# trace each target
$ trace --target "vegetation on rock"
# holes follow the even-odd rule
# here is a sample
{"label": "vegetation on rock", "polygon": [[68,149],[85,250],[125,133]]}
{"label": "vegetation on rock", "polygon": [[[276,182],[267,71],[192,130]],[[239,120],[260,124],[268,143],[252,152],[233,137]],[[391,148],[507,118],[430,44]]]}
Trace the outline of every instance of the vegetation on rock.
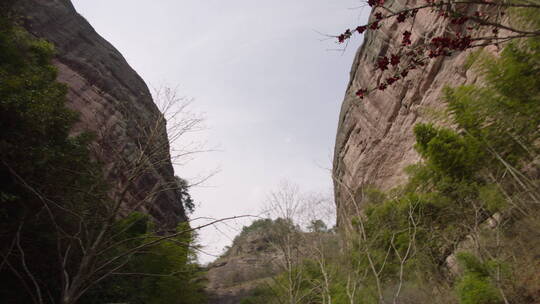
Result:
{"label": "vegetation on rock", "polygon": [[[466,14],[460,11],[461,3],[493,8],[525,7],[540,8],[539,4],[465,1],[447,3],[430,1],[423,7],[383,14],[384,1],[368,1],[376,9],[373,21],[356,29],[359,34],[368,29],[376,30],[383,20],[395,17],[400,23],[414,18],[419,9],[432,9],[460,29],[449,36],[433,36],[421,55],[416,49],[406,62],[402,53],[378,59],[377,70],[395,73],[378,86],[379,91],[407,76],[408,71],[423,63],[426,50],[428,58],[443,57],[473,47],[473,41],[486,41],[468,36],[470,22],[489,28],[494,35],[488,44],[511,40],[497,57],[481,50],[473,53],[464,68],[473,69],[484,79],[482,85],[466,85],[444,89],[444,98],[454,127],[443,127],[435,122],[418,124],[414,129],[417,151],[423,161],[408,168],[409,180],[405,185],[386,192],[367,187],[349,195],[355,206],[364,205],[341,226],[341,236],[319,219],[311,219],[306,233],[292,220],[301,200],[293,186],[273,195],[272,206],[282,212],[276,219],[260,219],[245,227],[216,267],[232,269],[225,278],[232,287],[248,280],[261,284],[239,303],[337,304],[348,303],[458,303],[465,304],[536,303],[540,300],[540,220],[540,200],[538,163],[540,114],[540,39],[537,31],[525,31],[522,36],[533,37],[519,41],[498,36],[499,30],[506,30],[518,35],[520,30],[489,20],[487,16],[502,17],[503,11]],[[0,15],[0,189],[0,280],[0,301],[8,303],[105,303],[109,302],[190,304],[206,302],[204,272],[196,261],[196,234],[188,223],[182,223],[173,231],[161,231],[141,207],[125,208],[123,196],[132,185],[127,185],[118,197],[110,194],[116,190],[103,176],[104,167],[91,152],[94,136],[89,133],[72,134],[79,115],[66,107],[67,86],[56,81],[57,71],[52,62],[54,48],[50,43],[35,38],[13,23],[9,16]],[[190,213],[195,208],[186,181],[177,177],[174,185],[178,202]],[[273,265],[265,268],[252,261],[265,255]],[[404,31],[402,45],[412,45],[411,32]],[[540,28],[538,16],[530,15],[528,23]],[[337,38],[343,42],[351,37],[352,31],[348,30]],[[251,273],[242,275],[240,266],[250,266]],[[356,92],[361,98],[369,91],[366,87]],[[144,165],[130,169],[138,174],[144,171]],[[245,259],[241,246],[252,255]]]}
{"label": "vegetation on rock", "polygon": [[540,270],[537,257],[540,252],[539,217],[540,193],[538,187],[538,132],[540,112],[539,94],[540,82],[540,38],[510,42],[499,57],[484,52],[476,53],[467,64],[485,78],[484,85],[469,85],[445,89],[444,97],[456,129],[451,129],[428,123],[415,126],[416,149],[424,161],[408,168],[409,180],[405,185],[385,193],[367,187],[359,193],[349,193],[356,206],[360,199],[364,208],[348,223],[344,223],[340,230],[345,231],[343,253],[335,254],[335,247],[318,247],[328,250],[323,260],[307,256],[289,272],[302,272],[300,283],[295,285],[295,297],[290,293],[278,291],[279,281],[291,278],[285,272],[277,276],[274,284],[264,286],[243,303],[530,303],[539,302]]}
{"label": "vegetation on rock", "polygon": [[[89,152],[93,137],[90,133],[70,134],[79,115],[65,106],[67,87],[56,81],[57,71],[51,62],[55,49],[50,43],[35,38],[16,25],[3,11],[0,17],[0,133],[0,213],[1,218],[0,277],[3,283],[0,289],[0,301],[7,303],[101,303],[115,301],[128,301],[132,303],[200,303],[204,301],[200,271],[194,259],[194,236],[190,227],[185,224],[179,225],[177,233],[167,234],[160,233],[148,217],[135,211],[122,211],[121,202],[111,198],[111,187],[103,176],[103,167]],[[193,206],[186,183],[179,179],[178,200],[190,210]]]}

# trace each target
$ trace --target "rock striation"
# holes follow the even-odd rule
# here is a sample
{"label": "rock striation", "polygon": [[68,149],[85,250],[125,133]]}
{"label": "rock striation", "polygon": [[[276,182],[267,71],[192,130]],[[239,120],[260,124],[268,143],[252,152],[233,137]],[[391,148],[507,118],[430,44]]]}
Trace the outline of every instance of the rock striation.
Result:
{"label": "rock striation", "polygon": [[[107,178],[113,186],[112,194],[115,198],[123,200],[126,208],[132,207],[149,213],[162,229],[174,229],[179,221],[185,221],[186,217],[182,204],[175,190],[169,190],[175,182],[164,118],[154,103],[146,84],[112,45],[99,35],[85,19],[77,13],[70,0],[15,0],[13,8],[17,15],[21,16],[20,23],[31,33],[54,44],[56,49],[55,64],[58,70],[58,80],[68,86],[68,107],[80,113],[80,121],[75,128],[74,133],[89,131],[95,134],[94,156],[104,164]],[[138,163],[136,174],[133,167],[135,157],[140,157],[143,161]],[[155,123],[162,120],[162,124]]]}
{"label": "rock striation", "polygon": [[[355,95],[356,91],[361,88],[377,87],[381,80],[380,73],[375,71],[375,63],[378,57],[395,53],[400,46],[403,31],[410,26],[399,25],[395,19],[385,21],[381,29],[367,32],[354,60],[350,74],[350,79],[341,108],[334,152],[333,171],[338,218],[338,225],[343,225],[344,221],[361,210],[363,189],[374,187],[383,190],[388,190],[403,183],[407,178],[404,168],[421,160],[414,148],[415,139],[413,133],[413,128],[416,123],[429,121],[441,125],[449,125],[441,116],[445,107],[442,97],[442,91],[445,86],[455,86],[477,82],[478,78],[473,71],[466,68],[466,61],[470,52],[462,52],[451,57],[437,58],[421,69],[413,71],[405,80],[401,80],[386,90],[373,92],[362,100]],[[440,34],[446,22],[443,18],[422,9],[417,15],[415,23],[411,31],[414,38],[422,37],[426,39]],[[394,1],[390,8],[398,11],[399,5]],[[408,1],[407,6],[414,6],[417,1]]]}

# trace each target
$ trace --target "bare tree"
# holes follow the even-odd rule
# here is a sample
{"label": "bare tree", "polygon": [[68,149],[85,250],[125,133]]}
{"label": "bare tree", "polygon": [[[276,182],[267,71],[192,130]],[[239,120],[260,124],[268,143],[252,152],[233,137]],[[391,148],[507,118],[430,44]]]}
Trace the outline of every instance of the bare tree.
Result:
{"label": "bare tree", "polygon": [[278,252],[279,256],[274,262],[285,276],[285,281],[275,280],[274,282],[286,295],[286,303],[291,304],[296,304],[301,303],[309,294],[302,289],[302,284],[305,278],[302,269],[302,262],[304,258],[302,243],[301,232],[295,222],[299,217],[304,201],[302,197],[298,186],[288,181],[282,181],[276,191],[270,192],[267,198],[265,212],[268,217],[275,218],[274,230],[272,234],[271,246]]}
{"label": "bare tree", "polygon": [[[114,182],[112,189],[103,196],[95,195],[95,202],[88,206],[82,206],[76,202],[71,205],[62,204],[48,197],[30,184],[6,163],[4,164],[20,185],[39,200],[53,230],[56,244],[57,266],[61,290],[60,304],[76,303],[87,292],[97,284],[111,276],[119,274],[135,255],[143,253],[153,246],[167,240],[182,242],[179,238],[201,228],[236,217],[220,219],[193,228],[186,226],[177,229],[176,223],[188,221],[184,215],[180,190],[188,186],[177,181],[172,170],[171,161],[181,164],[189,160],[195,155],[206,150],[199,143],[183,141],[187,135],[202,130],[203,118],[188,111],[190,101],[177,96],[175,90],[165,88],[155,93],[156,102],[163,112],[147,114],[123,112],[123,118],[101,127],[92,146],[94,156],[108,165],[104,168],[107,181]],[[2,252],[1,267],[8,267],[21,282],[36,304],[49,303],[55,301],[37,278],[25,256],[26,249],[21,240],[21,229],[26,223],[22,221],[8,250]],[[159,225],[149,235],[129,236],[125,234],[137,221],[129,221],[139,212],[150,214]],[[83,190],[90,196],[100,185]],[[173,214],[164,214],[161,210],[165,207],[171,208]],[[181,246],[190,246],[187,242]]]}
{"label": "bare tree", "polygon": [[[395,288],[391,301],[393,304],[399,303],[399,299],[405,279],[405,272],[407,264],[416,254],[416,239],[420,219],[418,213],[417,207],[417,202],[409,202],[408,218],[408,227],[403,230],[394,232],[382,258],[377,256],[373,243],[378,237],[377,232],[371,231],[366,227],[366,216],[358,203],[361,202],[366,205],[367,199],[363,190],[357,196],[340,180],[334,179],[339,186],[346,191],[348,198],[348,203],[353,209],[354,221],[340,222],[344,226],[345,234],[345,238],[351,240],[356,239],[356,252],[361,254],[361,258],[365,259],[368,265],[367,269],[361,269],[357,266],[354,266],[348,277],[347,290],[347,294],[352,304],[355,300],[355,296],[359,288],[368,284],[367,279],[370,278],[375,282],[377,292],[378,302],[382,304],[388,303],[385,291],[390,288]],[[389,282],[385,278],[384,273],[392,259],[395,259],[399,265],[398,269],[397,280],[390,280],[390,285],[384,285]],[[406,234],[408,239],[404,250],[396,247],[395,243],[395,239],[398,234]],[[351,211],[343,207],[339,212],[349,212]],[[385,228],[386,223],[380,223],[381,230]],[[345,246],[350,247],[344,250],[349,250],[353,247],[345,242]],[[345,215],[351,218],[351,214]],[[347,218],[343,214],[341,218]]]}

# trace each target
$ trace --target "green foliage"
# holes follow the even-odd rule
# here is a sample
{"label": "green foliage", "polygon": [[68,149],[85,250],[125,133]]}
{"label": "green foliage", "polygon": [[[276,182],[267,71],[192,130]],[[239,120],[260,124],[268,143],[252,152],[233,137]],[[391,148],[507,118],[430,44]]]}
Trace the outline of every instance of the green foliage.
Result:
{"label": "green foliage", "polygon": [[459,282],[456,287],[459,298],[461,304],[494,304],[503,303],[498,294],[496,290],[485,277],[481,277],[475,274],[471,273],[465,275]]}
{"label": "green foliage", "polygon": [[254,231],[260,231],[269,229],[274,223],[275,222],[271,219],[266,218],[264,219],[259,219],[254,221],[248,226],[244,226],[243,225],[242,230],[240,235],[246,235]]}
{"label": "green foliage", "polygon": [[[484,87],[472,86],[463,86],[445,90],[445,96],[450,110],[459,126],[469,134],[480,140],[485,147],[492,154],[496,153],[510,164],[515,166],[519,164],[520,159],[532,157],[533,148],[540,135],[537,128],[540,123],[540,68],[540,39],[535,38],[520,42],[513,42],[506,46],[500,57],[494,57],[484,54],[478,59],[481,72],[485,75],[487,82]],[[492,159],[495,157],[488,152],[487,156]]]}
{"label": "green foliage", "polygon": [[437,136],[437,133],[433,125],[429,124],[418,124],[420,125],[416,125],[414,129],[414,133],[416,137],[416,142],[417,142],[415,146],[417,151],[422,154],[427,153],[427,148],[430,141]]}
{"label": "green foliage", "polygon": [[[352,230],[344,241],[349,244],[346,252],[337,258],[328,256],[324,260],[326,278],[318,266],[320,262],[308,257],[296,271],[300,271],[303,282],[299,292],[312,291],[303,303],[322,303],[324,280],[330,277],[331,303],[380,303],[380,296],[388,303],[392,303],[398,285],[402,287],[398,303],[439,303],[492,304],[503,303],[503,293],[510,303],[537,303],[538,297],[538,252],[538,176],[521,169],[535,160],[539,152],[540,100],[540,37],[507,44],[499,58],[480,50],[471,54],[465,65],[466,69],[475,69],[486,81],[481,85],[466,85],[444,89],[444,97],[454,130],[429,124],[415,125],[416,149],[424,160],[408,168],[409,179],[406,185],[387,193],[365,186],[353,195],[362,206],[362,213],[351,218]],[[446,266],[446,258],[462,246],[480,247],[476,254],[461,253],[457,256],[462,272],[455,278]],[[273,288],[266,289],[276,298],[284,300],[287,296]],[[487,219],[499,222],[497,228],[485,229]],[[536,29],[540,24],[538,15],[529,15]],[[354,299],[350,298],[352,281],[357,282]],[[271,297],[264,300],[245,303],[274,303]],[[285,279],[284,274],[275,281]]]}
{"label": "green foliage", "polygon": [[248,234],[255,233],[259,233],[263,234],[267,242],[274,242],[278,240],[280,236],[285,235],[292,232],[297,232],[301,229],[297,226],[289,219],[278,218],[274,220],[267,218],[263,219],[259,219],[254,221],[248,226],[243,226],[241,233],[233,239],[233,243],[237,243],[244,239]]}
{"label": "green foliage", "polygon": [[[475,67],[480,67],[487,80],[485,86],[462,86],[445,90],[445,96],[450,112],[459,131],[437,127],[432,124],[417,124],[414,129],[417,142],[415,147],[425,161],[406,169],[411,177],[406,185],[385,200],[376,202],[362,201],[367,204],[363,218],[354,218],[352,224],[358,231],[352,254],[360,270],[374,265],[378,272],[379,280],[388,286],[399,279],[398,274],[403,266],[406,281],[447,280],[439,274],[444,272],[445,259],[466,236],[477,232],[475,227],[496,212],[512,215],[517,201],[527,192],[535,193],[534,182],[520,172],[509,176],[508,171],[517,172],[522,164],[530,162],[537,153],[538,129],[540,123],[539,82],[540,77],[539,39],[532,39],[525,43],[508,45],[499,58],[493,58],[481,52],[474,54]],[[504,267],[493,260],[483,264],[473,255],[459,255],[459,262],[465,269],[463,276],[455,283],[455,291],[461,303],[501,303],[500,291],[492,284],[495,264],[501,276]],[[402,264],[402,259],[412,243],[413,255]],[[375,280],[369,281],[368,286],[374,286]],[[414,239],[410,232],[414,228]]]}
{"label": "green foliage", "polygon": [[[172,239],[160,242],[148,248],[144,252],[131,255],[129,263],[114,275],[104,281],[93,289],[80,302],[84,304],[93,304],[115,302],[124,302],[146,304],[180,304],[203,303],[207,300],[204,291],[204,273],[196,261],[196,255],[193,235],[189,232],[185,232]],[[117,226],[118,231],[123,232],[119,239],[136,238],[133,244],[126,244],[126,248],[132,248],[135,245],[141,245],[155,240],[158,236],[146,232],[147,222],[147,216],[140,214],[135,215],[119,222]],[[189,230],[189,225],[185,223],[176,228],[180,232]],[[117,248],[111,255],[121,252],[124,248]]]}
{"label": "green foliage", "polygon": [[417,139],[417,143],[415,146],[420,154],[422,155],[429,165],[433,166],[434,169],[450,177],[462,179],[471,177],[482,164],[483,154],[484,154],[478,141],[471,137],[467,136],[462,136],[451,130],[440,128],[436,128],[432,125],[419,124],[413,129]]}
{"label": "green foliage", "polygon": [[459,264],[464,268],[464,273],[456,285],[456,290],[461,304],[496,304],[503,303],[498,290],[491,282],[489,268],[487,265],[479,261],[477,257],[468,253],[459,253],[457,256]]}
{"label": "green foliage", "polygon": [[484,277],[489,277],[489,270],[487,266],[478,259],[475,255],[469,253],[461,252],[457,254],[457,259],[460,265],[464,270],[465,273],[473,273],[479,276]]}
{"label": "green foliage", "polygon": [[276,296],[275,292],[270,285],[266,284],[261,284],[260,286],[256,287],[252,293],[252,295],[244,298],[240,300],[240,304],[267,304],[272,303],[276,300]]}
{"label": "green foliage", "polygon": [[133,212],[126,217],[118,220],[115,224],[113,228],[113,234],[117,236],[117,240],[128,239],[138,237],[147,233],[149,224],[149,219],[148,215],[138,212]]}
{"label": "green foliage", "polygon": [[[0,287],[0,301],[23,303],[30,302],[29,294],[22,292],[21,282],[14,273],[22,270],[21,260],[18,256],[23,252],[31,272],[35,273],[38,281],[42,284],[41,288],[53,298],[59,298],[60,277],[57,269],[58,263],[55,252],[69,243],[67,239],[56,242],[58,231],[54,229],[55,224],[66,233],[75,233],[78,228],[74,219],[83,214],[87,219],[87,232],[92,233],[92,224],[104,215],[104,206],[95,202],[106,202],[107,186],[102,177],[100,165],[90,158],[88,148],[92,135],[84,133],[77,136],[69,136],[70,129],[77,120],[77,114],[65,107],[66,95],[66,86],[56,81],[57,71],[50,61],[54,53],[54,47],[45,41],[35,39],[23,30],[14,26],[6,17],[0,16],[0,41],[0,130],[0,204],[2,253],[9,257],[10,268],[2,267],[0,274],[3,282],[10,282]],[[10,246],[16,239],[16,234],[21,244],[20,249],[13,251]],[[81,253],[74,249],[72,253],[73,260],[79,259]],[[49,209],[44,209],[44,200],[48,201]]]}
{"label": "green foliage", "polygon": [[466,59],[464,66],[464,69],[466,70],[470,69],[478,60],[480,56],[481,57],[483,53],[483,51],[481,48],[470,53]]}
{"label": "green foliage", "polygon": [[490,213],[495,213],[495,212],[503,210],[508,207],[508,203],[506,199],[505,199],[497,185],[489,184],[479,188],[479,199]]}
{"label": "green foliage", "polygon": [[189,214],[193,213],[195,209],[195,205],[193,200],[189,192],[188,193],[189,187],[188,182],[184,179],[181,178],[177,176],[175,176],[176,183],[176,187],[175,191],[176,191],[179,202],[181,202],[183,206],[185,211]]}
{"label": "green foliage", "polygon": [[359,189],[358,188],[355,198],[358,201],[363,201],[368,202],[374,204],[378,204],[384,202],[387,198],[387,194],[374,187],[370,186],[365,186]]}
{"label": "green foliage", "polygon": [[[65,107],[67,87],[56,81],[57,72],[51,61],[55,48],[48,42],[34,38],[24,30],[14,25],[5,15],[0,15],[0,131],[0,233],[2,264],[0,268],[0,303],[33,303],[34,288],[24,288],[32,283],[27,276],[27,271],[33,274],[47,303],[60,303],[63,272],[73,275],[85,253],[79,243],[92,243],[110,214],[109,187],[103,178],[101,165],[90,156],[89,145],[93,137],[90,133],[69,134],[79,115]],[[150,246],[143,252],[136,251],[128,255],[128,263],[110,277],[91,287],[79,303],[129,302],[134,303],[204,303],[202,271],[195,261],[194,236],[186,232],[175,238]],[[96,258],[106,260],[160,237],[152,233],[153,227],[147,215],[140,213],[131,213],[128,217],[118,219],[105,237],[118,244],[110,247]],[[178,179],[178,197],[188,211],[193,211],[193,203],[184,180]],[[65,266],[60,265],[59,252],[70,252]],[[189,226],[180,226],[178,231],[189,231]],[[120,260],[112,266],[123,266]]]}
{"label": "green foliage", "polygon": [[311,232],[316,232],[318,233],[323,232],[327,232],[328,230],[327,225],[324,223],[325,222],[319,219],[318,219],[316,220],[312,220],[308,226],[307,229]]}

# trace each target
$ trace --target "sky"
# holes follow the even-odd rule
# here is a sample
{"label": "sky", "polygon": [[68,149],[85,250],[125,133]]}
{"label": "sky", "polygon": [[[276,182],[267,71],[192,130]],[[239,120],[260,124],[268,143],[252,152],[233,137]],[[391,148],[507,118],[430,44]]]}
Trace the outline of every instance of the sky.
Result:
{"label": "sky", "polygon": [[[196,154],[193,159],[182,165],[175,165],[175,174],[193,182],[213,172],[219,171],[202,185],[189,189],[196,203],[196,211],[191,216],[193,226],[204,224],[208,219],[261,213],[269,192],[275,190],[284,179],[296,184],[303,192],[316,192],[331,196],[332,186],[330,171],[339,112],[349,78],[349,73],[355,53],[363,38],[356,35],[346,47],[327,37],[364,23],[369,11],[360,7],[360,0],[275,0],[271,1],[239,0],[73,0],[76,9],[92,24],[96,31],[115,46],[150,87],[169,87],[177,89],[177,94],[193,100],[189,107],[191,111],[204,117],[204,129],[179,140],[178,145],[194,141],[205,143],[208,152]],[[198,259],[204,263],[211,261],[229,244],[244,224],[250,223],[254,218],[243,218],[205,228],[199,231],[199,241],[204,248]]]}

